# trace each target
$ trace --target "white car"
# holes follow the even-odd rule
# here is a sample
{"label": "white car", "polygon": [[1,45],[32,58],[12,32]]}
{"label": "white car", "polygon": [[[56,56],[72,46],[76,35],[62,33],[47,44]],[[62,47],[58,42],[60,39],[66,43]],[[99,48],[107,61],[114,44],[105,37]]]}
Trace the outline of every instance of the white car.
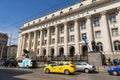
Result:
{"label": "white car", "polygon": [[79,62],[74,62],[74,63],[76,67],[76,71],[84,71],[85,73],[94,72],[96,69],[94,65],[91,65],[85,62],[83,62],[77,61]]}
{"label": "white car", "polygon": [[36,64],[35,60],[29,59],[30,58],[26,58],[21,61],[23,62],[18,62],[18,66],[21,67],[27,68],[32,67],[34,67]]}

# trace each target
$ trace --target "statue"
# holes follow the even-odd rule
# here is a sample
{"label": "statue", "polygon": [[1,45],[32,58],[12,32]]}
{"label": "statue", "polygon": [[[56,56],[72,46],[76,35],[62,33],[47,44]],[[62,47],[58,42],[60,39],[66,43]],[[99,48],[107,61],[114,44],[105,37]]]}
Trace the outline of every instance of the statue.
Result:
{"label": "statue", "polygon": [[92,45],[92,49],[94,52],[98,52],[99,51],[98,46],[97,46],[95,41],[93,39],[91,42]]}

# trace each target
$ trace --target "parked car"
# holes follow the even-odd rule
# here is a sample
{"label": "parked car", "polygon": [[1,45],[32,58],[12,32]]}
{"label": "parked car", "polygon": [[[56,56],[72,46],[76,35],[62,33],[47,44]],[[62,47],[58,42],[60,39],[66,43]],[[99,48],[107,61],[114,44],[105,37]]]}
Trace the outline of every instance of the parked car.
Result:
{"label": "parked car", "polygon": [[77,61],[79,62],[74,62],[74,63],[76,67],[76,71],[84,71],[85,73],[94,72],[96,69],[94,65],[91,65],[85,62]]}
{"label": "parked car", "polygon": [[23,59],[23,60],[18,62],[18,67],[29,68],[33,68],[37,67],[37,63],[36,60],[30,59],[31,58],[27,58]]}
{"label": "parked car", "polygon": [[0,60],[0,66],[3,66],[5,62],[5,60]]}
{"label": "parked car", "polygon": [[112,67],[111,66],[108,70],[108,73],[111,75],[117,75],[115,76],[120,75],[120,65]]}
{"label": "parked car", "polygon": [[17,66],[17,62],[14,58],[10,58],[6,60],[3,64],[3,66],[8,67],[16,67]]}
{"label": "parked car", "polygon": [[49,65],[44,68],[44,72],[47,73],[64,73],[65,75],[69,75],[70,73],[74,73],[75,71],[75,65],[71,62],[56,62],[58,63],[54,63]]}

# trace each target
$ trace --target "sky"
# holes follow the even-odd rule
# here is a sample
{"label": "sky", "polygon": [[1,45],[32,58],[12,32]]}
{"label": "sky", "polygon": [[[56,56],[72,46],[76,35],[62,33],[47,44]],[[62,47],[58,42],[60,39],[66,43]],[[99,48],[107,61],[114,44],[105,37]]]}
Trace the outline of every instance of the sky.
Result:
{"label": "sky", "polygon": [[[48,14],[55,11],[60,10],[58,9],[64,8],[75,3],[80,2],[80,0],[0,0],[0,33],[7,33],[9,37],[8,45],[17,44],[18,40],[18,34],[20,27],[24,25],[25,23],[34,19],[36,19],[40,17]],[[11,38],[11,42],[9,42],[10,40]]]}

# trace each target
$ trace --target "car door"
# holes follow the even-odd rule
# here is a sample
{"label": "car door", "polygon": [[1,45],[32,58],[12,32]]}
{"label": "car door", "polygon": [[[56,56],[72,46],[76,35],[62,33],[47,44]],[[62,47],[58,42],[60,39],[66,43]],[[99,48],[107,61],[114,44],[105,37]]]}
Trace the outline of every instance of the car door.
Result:
{"label": "car door", "polygon": [[76,70],[83,71],[85,66],[85,64],[84,66],[81,62],[77,62],[76,65]]}
{"label": "car door", "polygon": [[57,73],[58,71],[58,67],[60,67],[56,64],[52,64],[50,68],[50,71],[53,72]]}

